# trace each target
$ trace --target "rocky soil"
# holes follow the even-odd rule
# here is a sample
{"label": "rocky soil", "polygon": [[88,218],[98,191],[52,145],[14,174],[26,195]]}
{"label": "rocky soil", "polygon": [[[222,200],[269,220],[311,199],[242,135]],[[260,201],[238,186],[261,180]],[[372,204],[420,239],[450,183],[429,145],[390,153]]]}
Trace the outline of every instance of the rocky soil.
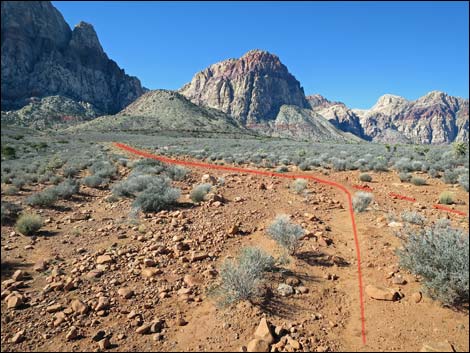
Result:
{"label": "rocky soil", "polygon": [[[440,192],[449,187],[432,178],[425,187],[401,184],[396,173],[371,173],[375,199],[369,210],[356,216],[365,291],[366,345],[362,344],[356,251],[345,196],[333,187],[309,182],[306,194],[298,195],[289,190],[290,180],[199,169],[194,169],[185,181],[174,183],[183,190],[178,206],[172,210],[142,215],[137,219],[129,219],[130,201],[106,202],[110,190],[82,187],[80,194],[68,201],[61,201],[55,208],[39,210],[47,223],[36,236],[25,236],[16,232],[12,226],[2,226],[2,312],[1,339],[3,351],[315,351],[391,351],[444,350],[469,351],[468,311],[453,311],[422,295],[419,279],[399,268],[394,251],[400,242],[392,232],[403,224],[388,222],[387,214],[399,215],[405,209],[418,210],[430,220],[448,216],[455,225],[468,230],[468,219],[431,208]],[[243,246],[256,245],[274,256],[282,254],[278,246],[264,231],[276,215],[281,213],[288,214],[307,231],[300,248],[279,271],[269,274],[264,285],[264,298],[253,302],[241,302],[230,307],[218,307],[210,289],[218,282],[218,270],[223,259],[234,257]],[[207,179],[206,173],[216,177],[224,177],[225,181],[208,200],[196,206],[187,198],[193,184]],[[352,190],[358,179],[358,171],[318,176],[342,183]],[[468,212],[468,195],[461,190],[451,188],[456,195],[457,209]],[[417,198],[417,203],[389,199],[388,192],[400,193]],[[17,196],[1,196],[7,200],[14,200],[41,189],[44,185],[37,185]],[[121,167],[119,176],[123,177],[130,171]]]}

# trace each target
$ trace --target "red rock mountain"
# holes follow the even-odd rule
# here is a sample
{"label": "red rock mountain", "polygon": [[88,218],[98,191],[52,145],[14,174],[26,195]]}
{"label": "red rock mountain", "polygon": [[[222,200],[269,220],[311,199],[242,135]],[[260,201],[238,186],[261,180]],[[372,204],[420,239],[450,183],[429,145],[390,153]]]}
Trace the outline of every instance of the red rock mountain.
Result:
{"label": "red rock mountain", "polygon": [[180,89],[180,93],[196,104],[218,109],[236,118],[244,125],[248,126],[274,120],[279,112],[282,105],[292,105],[303,108],[309,107],[302,88],[294,76],[290,74],[286,66],[282,64],[277,56],[262,50],[251,50],[238,59],[230,59],[215,64],[196,74],[190,82]]}

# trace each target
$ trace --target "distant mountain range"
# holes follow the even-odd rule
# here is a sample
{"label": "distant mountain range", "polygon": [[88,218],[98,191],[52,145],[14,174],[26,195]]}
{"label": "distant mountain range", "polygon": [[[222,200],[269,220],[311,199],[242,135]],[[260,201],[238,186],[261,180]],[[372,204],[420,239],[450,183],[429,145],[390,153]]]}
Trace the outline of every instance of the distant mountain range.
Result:
{"label": "distant mountain range", "polygon": [[177,92],[165,90],[147,91],[137,78],[126,75],[104,52],[92,26],[81,21],[72,31],[59,12],[47,1],[26,2],[18,1],[2,2],[2,23],[1,27],[2,47],[2,123],[44,128],[75,124],[84,129],[131,129],[169,130],[222,131],[285,137],[314,141],[369,141],[394,143],[444,144],[456,141],[469,141],[469,100],[434,91],[414,101],[409,101],[402,97],[386,94],[369,110],[352,109],[340,102],[332,102],[318,94],[306,96],[299,82],[277,56],[262,50],[251,50],[238,59],[229,59],[212,65],[198,73]]}

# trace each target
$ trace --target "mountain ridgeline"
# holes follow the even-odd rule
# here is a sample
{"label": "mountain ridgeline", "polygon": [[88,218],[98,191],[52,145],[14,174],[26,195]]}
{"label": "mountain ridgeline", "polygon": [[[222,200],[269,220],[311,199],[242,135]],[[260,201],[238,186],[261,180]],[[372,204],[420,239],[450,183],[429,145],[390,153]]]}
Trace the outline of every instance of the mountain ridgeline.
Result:
{"label": "mountain ridgeline", "polygon": [[43,129],[77,125],[73,129],[114,130],[126,130],[215,132],[284,137],[312,141],[351,142],[369,141],[392,143],[447,144],[456,141],[469,142],[469,99],[453,97],[442,92],[434,91],[414,101],[388,94],[382,96],[372,108],[367,110],[352,109],[340,102],[333,102],[318,94],[306,96],[300,83],[276,55],[263,50],[251,50],[238,59],[229,59],[214,64],[199,72],[178,91],[158,90],[147,92],[138,79],[128,75],[105,53],[91,24],[80,22],[72,31],[58,10],[48,1],[2,1],[1,45],[2,67],[1,123]]}

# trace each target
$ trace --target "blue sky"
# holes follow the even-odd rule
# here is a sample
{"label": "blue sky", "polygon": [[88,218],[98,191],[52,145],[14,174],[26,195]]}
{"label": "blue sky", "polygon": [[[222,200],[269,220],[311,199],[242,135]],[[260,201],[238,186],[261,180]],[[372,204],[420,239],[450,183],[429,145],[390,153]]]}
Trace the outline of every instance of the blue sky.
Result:
{"label": "blue sky", "polygon": [[59,10],[72,28],[82,20],[94,25],[101,43],[108,56],[119,64],[127,73],[138,77],[145,87],[152,88],[177,89],[190,80],[195,73],[218,61],[241,56],[250,49],[263,49],[276,54],[303,86],[306,94],[319,93],[331,100],[339,100],[354,108],[369,108],[384,93],[397,94],[413,100],[433,90],[442,90],[452,95],[468,98],[469,84],[469,13],[468,2],[143,2],[139,1],[119,2],[67,2],[53,1],[54,6]]}

